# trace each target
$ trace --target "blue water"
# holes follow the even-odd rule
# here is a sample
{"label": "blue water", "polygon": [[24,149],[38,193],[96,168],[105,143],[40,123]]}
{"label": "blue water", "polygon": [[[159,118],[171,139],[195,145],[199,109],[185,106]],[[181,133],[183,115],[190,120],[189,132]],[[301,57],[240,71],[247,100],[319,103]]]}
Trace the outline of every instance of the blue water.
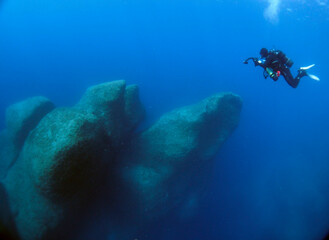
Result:
{"label": "blue water", "polygon": [[[160,223],[155,227],[156,231],[147,232],[139,239],[201,239],[210,240],[315,239],[321,239],[329,230],[329,110],[329,74],[328,69],[329,43],[329,4],[328,0],[300,1],[270,1],[273,5],[278,4],[277,15],[267,16],[263,14],[270,2],[261,0],[243,0],[235,1],[213,0],[111,0],[81,0],[77,1],[51,0],[46,1],[2,0],[0,4],[0,129],[4,128],[4,113],[7,106],[31,96],[42,95],[48,97],[58,106],[69,106],[75,104],[88,86],[111,80],[124,79],[130,84],[139,84],[141,97],[148,114],[148,123],[152,123],[163,113],[174,108],[194,103],[211,94],[223,91],[231,91],[240,95],[244,102],[239,127],[225,144],[217,156],[213,182],[208,194],[202,202],[201,213],[189,222],[171,221]],[[297,89],[293,89],[281,78],[276,82],[262,77],[262,69],[241,63],[245,58],[258,55],[261,47],[282,49],[294,62],[291,72],[295,75],[298,67],[317,64],[311,71],[322,79],[320,83],[304,77]]]}

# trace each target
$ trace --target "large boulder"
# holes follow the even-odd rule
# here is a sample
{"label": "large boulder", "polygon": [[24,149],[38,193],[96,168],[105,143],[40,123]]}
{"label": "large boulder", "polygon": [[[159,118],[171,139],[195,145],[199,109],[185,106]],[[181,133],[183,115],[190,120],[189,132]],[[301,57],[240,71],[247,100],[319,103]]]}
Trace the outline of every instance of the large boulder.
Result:
{"label": "large boulder", "polygon": [[103,120],[104,127],[108,135],[111,139],[111,144],[115,147],[122,145],[122,141],[136,128],[138,124],[144,117],[145,111],[139,99],[139,93],[137,85],[133,85],[126,87],[126,81],[120,80],[112,82],[98,85],[88,88],[82,98],[76,106],[76,108],[90,112],[97,116]]}
{"label": "large boulder", "polygon": [[104,146],[103,139],[103,129],[98,118],[93,114],[76,109],[58,108],[44,117],[38,125],[30,134],[25,142],[24,147],[17,162],[12,168],[4,182],[8,191],[12,214],[14,214],[17,231],[22,239],[56,239],[61,238],[62,234],[59,230],[65,221],[70,218],[73,213],[74,208],[85,205],[88,200],[94,187],[100,184],[100,179],[104,166],[102,156]]}
{"label": "large boulder", "polygon": [[13,164],[17,158],[22,147],[30,131],[34,129],[43,117],[55,108],[54,104],[48,99],[44,97],[39,96],[30,98],[15,104],[7,108],[6,113],[6,129],[0,133],[0,179],[2,179],[6,174],[8,170]]}
{"label": "large boulder", "polygon": [[21,147],[23,145],[26,138],[31,130],[34,129],[39,122],[44,116],[55,108],[54,104],[48,99],[44,97],[38,96],[40,97],[33,97],[23,101],[15,104],[6,109],[6,127],[7,129],[13,137],[13,141],[17,147]]}
{"label": "large boulder", "polygon": [[129,149],[132,149],[124,153],[122,164],[117,177],[121,179],[124,197],[120,199],[135,199],[124,204],[122,211],[127,214],[128,218],[132,219],[131,211],[135,213],[136,220],[140,223],[141,219],[150,220],[155,219],[173,209],[178,210],[184,215],[189,216],[195,208],[209,177],[214,157],[222,144],[237,126],[242,105],[241,98],[229,92],[212,96],[194,105],[181,108],[166,114],[162,117],[152,126],[133,140]]}
{"label": "large boulder", "polygon": [[[0,209],[0,224],[24,240],[63,239],[105,239],[108,232],[111,239],[131,239],[133,233],[168,214],[174,212],[189,218],[198,207],[198,202],[208,182],[214,157],[221,145],[237,126],[242,103],[239,97],[230,93],[217,94],[194,105],[178,109],[164,115],[153,126],[141,133],[133,132],[144,117],[145,111],[139,99],[138,87],[134,85],[126,86],[125,81],[115,81],[94,86],[88,89],[78,104],[70,108],[60,108],[38,115],[39,120],[31,124],[19,124],[25,121],[11,122],[1,136],[7,136],[11,131],[13,138],[0,137],[0,145],[7,141],[13,146],[17,155],[4,179],[0,183],[0,203],[5,207]],[[79,237],[76,232],[81,232],[82,227],[87,234]],[[11,110],[6,116],[14,116],[15,111]],[[89,229],[93,229],[94,233],[88,235]],[[1,158],[7,158],[5,153]]]}
{"label": "large boulder", "polygon": [[25,146],[21,155],[22,159],[27,162],[29,168],[27,169],[30,174],[37,189],[44,194],[54,198],[67,201],[70,198],[80,196],[80,192],[83,192],[93,187],[102,165],[103,133],[102,125],[95,115],[73,109],[59,108],[48,114],[39,124],[26,141]]}
{"label": "large boulder", "polygon": [[[80,221],[82,217],[81,207],[92,203],[95,190],[103,186],[102,180],[107,169],[111,165],[121,144],[131,133],[144,116],[144,111],[139,99],[137,86],[126,86],[124,81],[116,81],[109,83],[102,84],[89,88],[77,105],[71,108],[57,108],[46,115],[28,135],[18,159],[13,166],[4,180],[4,184],[8,193],[10,208],[18,234],[23,239],[56,239],[68,236],[62,226],[71,219],[76,222]],[[11,124],[16,127],[19,124]]]}
{"label": "large boulder", "polygon": [[25,161],[21,158],[19,158],[14,166],[10,170],[4,181],[5,188],[6,188],[8,199],[8,206],[7,211],[9,211],[14,223],[14,228],[11,222],[7,223],[6,219],[0,219],[6,224],[5,226],[21,239],[31,240],[34,239],[56,239],[57,234],[60,234],[60,226],[65,220],[65,216],[68,217],[65,213],[66,207],[59,205],[55,202],[41,194],[35,186],[28,171],[27,172],[28,167]]}

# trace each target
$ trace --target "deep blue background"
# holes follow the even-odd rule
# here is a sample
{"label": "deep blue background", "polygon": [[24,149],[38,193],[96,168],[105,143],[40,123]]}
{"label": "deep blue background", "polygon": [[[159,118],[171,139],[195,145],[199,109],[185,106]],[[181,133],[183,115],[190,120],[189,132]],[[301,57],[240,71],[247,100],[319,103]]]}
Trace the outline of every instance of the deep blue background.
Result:
{"label": "deep blue background", "polygon": [[[31,96],[40,95],[48,97],[58,106],[69,106],[75,104],[88,86],[110,80],[125,79],[129,85],[133,83],[140,85],[141,97],[148,114],[148,123],[153,122],[163,113],[174,108],[193,103],[219,91],[231,91],[243,97],[244,104],[239,127],[225,144],[218,155],[213,184],[210,192],[201,204],[201,213],[191,222],[178,224],[162,223],[158,231],[147,236],[152,239],[306,239],[320,239],[329,229],[329,112],[328,49],[329,35],[329,9],[326,0],[321,7],[317,1],[285,1],[280,6],[279,20],[275,23],[265,20],[263,13],[268,4],[264,1],[241,0],[237,1],[203,0],[110,0],[81,0],[77,1],[51,0],[5,0],[0,7],[0,113],[0,128],[4,128],[4,114],[6,106]],[[241,63],[248,56],[257,56],[261,47],[279,48],[295,61],[292,71],[294,75],[298,67],[315,63],[316,67],[311,71],[321,78],[320,83],[304,77],[297,89],[292,89],[282,78],[277,82],[262,79],[262,69]],[[160,232],[165,236],[156,236]]]}

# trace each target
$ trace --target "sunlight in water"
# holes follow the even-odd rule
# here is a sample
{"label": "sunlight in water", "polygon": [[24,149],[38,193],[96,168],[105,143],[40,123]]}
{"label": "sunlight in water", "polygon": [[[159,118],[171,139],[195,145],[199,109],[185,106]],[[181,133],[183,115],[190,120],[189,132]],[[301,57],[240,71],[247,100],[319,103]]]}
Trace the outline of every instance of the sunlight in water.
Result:
{"label": "sunlight in water", "polygon": [[269,21],[273,23],[277,23],[278,21],[279,7],[280,9],[281,0],[268,0],[269,5],[268,6],[265,10],[264,13],[265,18]]}

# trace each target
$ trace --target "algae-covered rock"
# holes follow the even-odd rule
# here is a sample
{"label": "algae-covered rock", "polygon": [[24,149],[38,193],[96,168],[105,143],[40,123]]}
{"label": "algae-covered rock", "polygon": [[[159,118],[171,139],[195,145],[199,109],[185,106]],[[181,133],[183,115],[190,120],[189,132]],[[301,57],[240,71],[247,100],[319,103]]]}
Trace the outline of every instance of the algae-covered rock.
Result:
{"label": "algae-covered rock", "polygon": [[41,119],[48,113],[53,110],[55,106],[51,101],[44,97],[33,97],[21,102],[15,104],[6,109],[6,127],[8,131],[13,137],[14,142],[17,147],[21,147],[23,144],[29,132],[34,129]]}
{"label": "algae-covered rock", "polygon": [[[10,223],[8,228],[19,235],[22,239],[49,239],[68,238],[73,230],[68,230],[65,223],[71,220],[77,223],[82,219],[81,215],[86,214],[78,210],[92,202],[93,192],[104,185],[101,181],[105,174],[110,162],[114,160],[118,149],[114,149],[130,135],[132,131],[143,118],[144,111],[139,99],[137,86],[127,86],[123,80],[109,83],[101,84],[88,89],[78,104],[71,108],[59,108],[49,112],[46,116],[40,117],[38,124],[30,128],[26,137],[22,151],[3,181],[5,187],[8,194],[9,212],[13,217],[15,225],[15,230]],[[18,109],[24,109],[24,104],[19,107],[11,107],[7,115],[7,128],[2,134],[3,142],[8,141],[10,146],[14,146],[15,138],[6,138],[8,132],[15,133],[22,132],[20,126],[24,126],[23,121],[10,122],[15,113],[19,114]],[[0,223],[4,217],[0,213]],[[2,158],[9,157],[6,152]],[[15,136],[22,136],[22,134],[11,134]]]}
{"label": "algae-covered rock", "polygon": [[124,94],[126,86],[125,81],[121,80],[105,83],[90,87],[89,87],[79,102],[75,107],[91,111],[92,113],[101,117],[109,117],[112,112],[116,110],[118,104],[123,101]]}
{"label": "algae-covered rock", "polygon": [[126,87],[125,81],[119,80],[94,86],[89,88],[75,107],[90,112],[103,120],[104,127],[108,135],[111,139],[111,144],[116,147],[122,145],[122,141],[126,138],[126,135],[130,133],[144,117],[144,109],[139,100],[138,87],[134,85]]}
{"label": "algae-covered rock", "polygon": [[62,198],[62,200],[77,195],[78,192],[92,188],[102,166],[103,131],[102,126],[95,115],[73,109],[63,109],[57,109],[47,115],[30,135],[26,142],[22,153],[22,157],[30,166],[28,170],[34,181],[35,186],[43,193]]}
{"label": "algae-covered rock", "polygon": [[[87,232],[91,229],[97,233],[88,235],[106,238],[105,233],[114,238],[122,240],[131,239],[134,233],[161,217],[173,212],[181,217],[191,217],[198,208],[198,203],[208,182],[215,154],[237,125],[241,108],[241,99],[236,95],[229,93],[214,95],[194,105],[178,109],[164,115],[153,126],[141,133],[134,132],[146,114],[140,101],[138,87],[134,85],[126,86],[126,82],[121,80],[90,87],[74,107],[53,109],[45,99],[37,98],[9,108],[7,112],[7,127],[0,135],[0,151],[0,159],[0,172],[3,176],[0,182],[0,202],[6,208],[0,208],[0,223],[14,235],[24,240],[73,239],[95,239],[78,236],[82,228]],[[29,108],[33,104],[40,107]]]}
{"label": "algae-covered rock", "polygon": [[139,95],[139,90],[137,85],[128,85],[126,89],[124,99],[125,97],[125,104],[124,108],[125,112],[125,118],[127,129],[128,130],[134,130],[138,125],[144,118],[145,114],[145,110],[140,100]]}
{"label": "algae-covered rock", "polygon": [[0,239],[6,240],[12,239],[10,240],[18,239],[18,236],[14,235],[16,231],[9,231],[12,229],[16,229],[15,222],[13,218],[13,216],[10,211],[10,207],[7,195],[6,190],[1,182],[0,183]]}
{"label": "algae-covered rock", "polygon": [[7,130],[3,130],[0,134],[0,180],[2,180],[6,175],[11,165],[13,164],[17,157],[18,153],[17,149],[13,143],[11,135],[8,134]]}
{"label": "algae-covered rock", "polygon": [[240,98],[235,95],[230,94],[219,94],[208,98],[195,105],[181,108],[166,114],[149,129],[143,133],[135,141],[136,146],[139,146],[138,150],[139,154],[149,154],[148,159],[143,161],[158,162],[158,160],[166,162],[179,162],[183,160],[190,154],[194,154],[198,159],[203,160],[213,157],[223,141],[228,137],[238,124],[240,111],[242,106],[242,102]]}
{"label": "algae-covered rock", "polygon": [[[9,229],[22,240],[43,239],[56,239],[57,234],[61,234],[61,225],[69,215],[65,214],[68,211],[66,207],[62,205],[58,205],[56,202],[40,193],[40,192],[35,186],[28,170],[28,165],[21,156],[10,170],[4,181],[4,183],[7,193],[9,206],[7,211],[10,211],[13,220],[15,224],[15,228],[13,230],[12,225],[6,226]],[[68,206],[70,206],[68,201]]]}
{"label": "algae-covered rock", "polygon": [[212,165],[212,159],[222,144],[237,126],[242,105],[241,99],[237,96],[231,93],[214,95],[194,105],[178,109],[166,114],[162,117],[151,127],[133,140],[131,147],[132,150],[124,155],[124,161],[119,175],[130,193],[129,199],[135,199],[134,211],[139,210],[137,218],[148,218],[152,219],[166,213],[173,208],[181,207],[186,209],[186,205],[192,206],[192,202],[197,203],[197,196],[201,194],[201,191],[204,187]]}
{"label": "algae-covered rock", "polygon": [[6,113],[6,129],[0,133],[0,179],[3,179],[7,173],[9,168],[12,166],[17,158],[26,139],[31,130],[33,130],[44,116],[54,109],[54,105],[51,101],[44,97],[33,97],[15,104],[7,108]]}
{"label": "algae-covered rock", "polygon": [[72,217],[74,209],[83,206],[90,197],[92,190],[100,184],[99,180],[104,168],[102,164],[103,136],[102,126],[94,115],[76,109],[60,108],[48,114],[30,134],[25,143],[19,158],[9,173],[4,182],[9,194],[10,207],[15,219],[18,234],[23,239],[61,239],[67,229],[63,230],[63,223]]}

